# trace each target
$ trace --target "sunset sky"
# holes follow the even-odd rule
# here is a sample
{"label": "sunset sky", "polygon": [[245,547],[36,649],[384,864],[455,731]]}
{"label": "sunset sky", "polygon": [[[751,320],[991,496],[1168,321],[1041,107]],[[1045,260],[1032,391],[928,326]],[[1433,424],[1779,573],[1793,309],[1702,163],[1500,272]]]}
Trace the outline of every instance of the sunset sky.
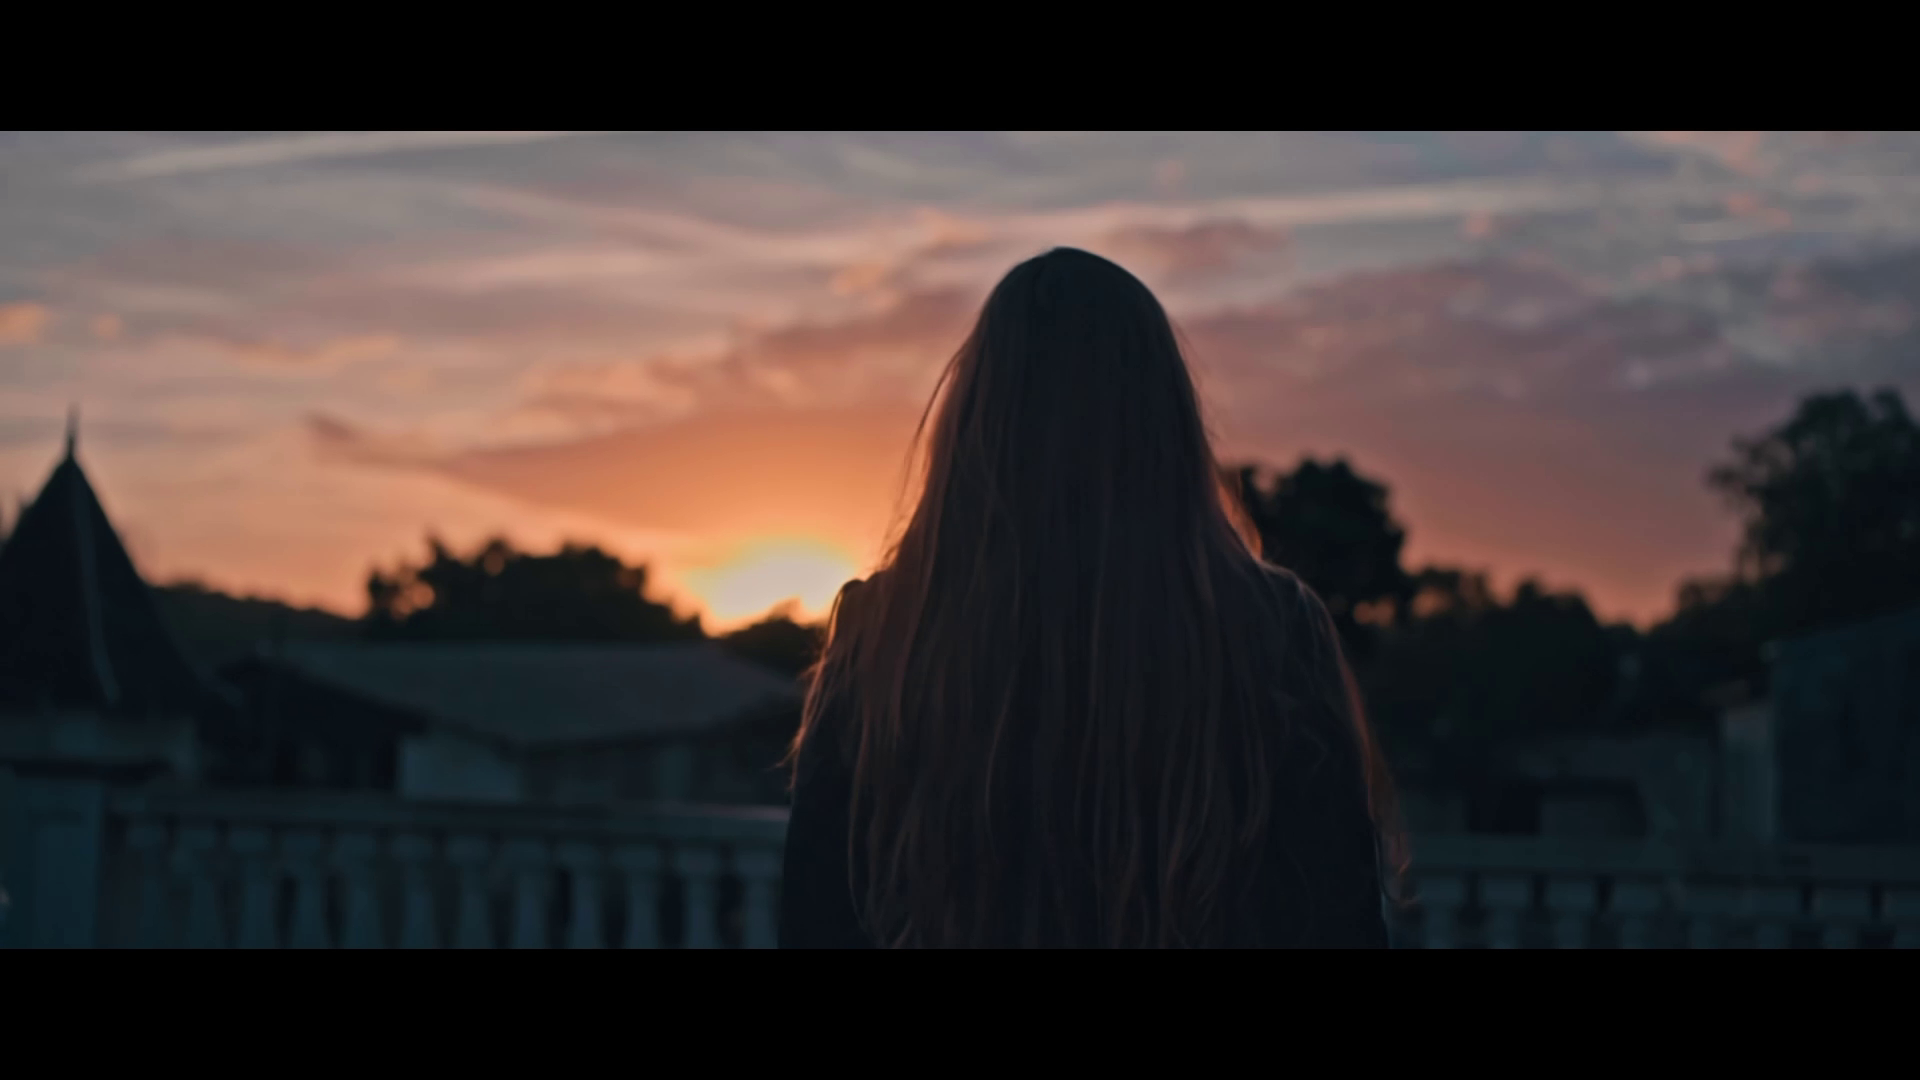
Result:
{"label": "sunset sky", "polygon": [[1583,589],[1605,616],[1649,619],[1668,609],[1678,578],[1726,566],[1734,524],[1701,481],[1733,436],[1766,428],[1809,389],[1896,384],[1920,403],[1920,136],[1852,133],[734,133],[420,132],[300,134],[0,134],[0,492],[31,496],[56,460],[68,404],[82,407],[81,457],[144,572],[358,613],[369,567],[420,554],[428,529],[461,546],[498,532],[537,548],[575,537],[654,561],[679,602],[728,624],[795,593],[816,613],[841,579],[868,561],[893,508],[903,450],[934,376],[994,280],[1019,259],[1063,243],[1112,256],[1158,291],[1188,338],[1224,456],[1289,466],[1303,453],[1340,454],[1391,485],[1413,563],[1441,560]]}

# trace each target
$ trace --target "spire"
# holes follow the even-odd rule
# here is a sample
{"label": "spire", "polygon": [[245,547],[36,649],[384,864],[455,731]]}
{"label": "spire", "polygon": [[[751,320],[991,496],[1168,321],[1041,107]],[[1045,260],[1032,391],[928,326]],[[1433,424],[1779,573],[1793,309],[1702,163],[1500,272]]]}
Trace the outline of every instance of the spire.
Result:
{"label": "spire", "polygon": [[0,553],[0,714],[56,709],[108,712],[130,716],[197,715],[205,710],[223,708],[217,687],[207,683],[179,646],[153,596],[126,553],[81,467],[73,459],[77,417],[69,419],[66,460],[54,468],[37,497],[21,514]]}
{"label": "spire", "polygon": [[79,417],[79,405],[75,403],[70,405],[65,442],[65,458],[70,461],[74,460],[76,452]]}

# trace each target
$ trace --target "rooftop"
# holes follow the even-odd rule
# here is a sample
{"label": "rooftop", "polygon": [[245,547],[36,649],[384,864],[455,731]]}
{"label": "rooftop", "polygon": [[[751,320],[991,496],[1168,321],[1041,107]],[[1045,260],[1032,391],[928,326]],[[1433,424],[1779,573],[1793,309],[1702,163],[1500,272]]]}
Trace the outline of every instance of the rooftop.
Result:
{"label": "rooftop", "polygon": [[291,643],[227,669],[237,675],[250,668],[272,667],[390,708],[520,748],[693,734],[799,701],[794,682],[707,644],[635,645],[572,643],[401,643]]}
{"label": "rooftop", "polygon": [[70,424],[64,456],[0,548],[0,712],[93,711],[123,716],[194,715],[225,703],[220,693],[187,658],[161,615],[148,588],[134,566],[75,456],[75,431]]}

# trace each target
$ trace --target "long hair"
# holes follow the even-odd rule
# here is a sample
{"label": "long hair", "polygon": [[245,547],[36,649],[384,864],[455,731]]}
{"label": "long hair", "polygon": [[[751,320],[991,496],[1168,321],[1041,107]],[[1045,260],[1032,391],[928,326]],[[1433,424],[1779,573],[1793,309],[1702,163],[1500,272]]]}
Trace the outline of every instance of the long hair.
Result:
{"label": "long hair", "polygon": [[1261,562],[1256,539],[1223,482],[1175,329],[1151,291],[1121,267],[1087,252],[1059,248],[1016,266],[993,290],[969,336],[946,368],[915,436],[918,494],[876,574],[837,604],[794,747],[816,736],[830,710],[839,718],[835,742],[854,779],[848,861],[870,935],[882,946],[1198,946],[1230,943],[1243,925],[1269,825],[1275,753],[1289,737],[1289,704],[1276,697],[1276,670],[1332,648],[1338,678],[1318,689],[1339,698],[1377,797],[1385,781],[1326,620],[1276,618],[1273,598],[1286,576]]}

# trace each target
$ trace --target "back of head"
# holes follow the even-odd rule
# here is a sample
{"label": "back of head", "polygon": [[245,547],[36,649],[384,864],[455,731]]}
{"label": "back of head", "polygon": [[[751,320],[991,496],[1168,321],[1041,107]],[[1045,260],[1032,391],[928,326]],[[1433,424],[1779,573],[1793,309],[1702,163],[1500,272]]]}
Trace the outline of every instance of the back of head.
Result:
{"label": "back of head", "polygon": [[1283,735],[1275,689],[1273,580],[1231,515],[1188,369],[1168,317],[1148,288],[1116,264],[1084,252],[1060,248],[1016,266],[996,287],[942,380],[922,429],[922,489],[887,560],[836,621],[810,696],[802,739],[811,737],[829,711],[845,719],[836,737],[853,767],[853,883],[876,939],[892,945],[1199,945],[1229,941],[1265,836],[1272,742]]}

